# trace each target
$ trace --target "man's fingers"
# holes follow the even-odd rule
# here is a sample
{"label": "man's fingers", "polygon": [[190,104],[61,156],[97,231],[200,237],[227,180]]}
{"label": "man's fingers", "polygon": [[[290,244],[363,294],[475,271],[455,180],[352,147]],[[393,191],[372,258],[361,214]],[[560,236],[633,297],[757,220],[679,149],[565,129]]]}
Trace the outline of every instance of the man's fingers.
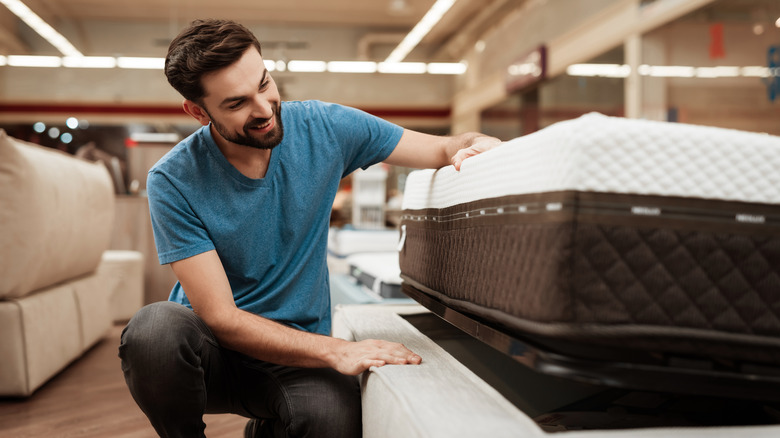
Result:
{"label": "man's fingers", "polygon": [[408,364],[413,365],[418,365],[422,362],[422,358],[419,355],[411,354],[404,357],[402,356],[386,355],[376,359],[365,359],[363,363],[366,369],[372,366],[380,367],[386,365],[404,365]]}
{"label": "man's fingers", "polygon": [[382,359],[389,364],[419,364],[422,360],[416,355],[409,355],[405,356],[389,356]]}
{"label": "man's fingers", "polygon": [[408,364],[421,364],[422,358],[401,344],[379,340],[365,340],[359,342],[345,343],[341,355],[341,360],[334,367],[342,373],[352,375],[358,374],[372,367],[379,367],[389,364],[399,365]]}
{"label": "man's fingers", "polygon": [[503,143],[498,139],[486,136],[482,137],[476,141],[470,147],[461,149],[452,157],[451,161],[456,170],[460,170],[463,161],[468,158],[474,156],[491,149]]}
{"label": "man's fingers", "polygon": [[466,148],[460,150],[452,157],[451,161],[456,170],[459,171],[464,160],[472,156],[476,155],[480,153],[480,151],[473,149],[473,145],[472,147]]}
{"label": "man's fingers", "polygon": [[422,360],[420,356],[408,349],[402,344],[374,340],[373,351],[367,354],[367,358],[382,361],[387,364],[419,364]]}
{"label": "man's fingers", "polygon": [[366,370],[372,367],[379,367],[383,366],[387,363],[386,362],[381,360],[376,360],[366,359],[361,364],[363,369]]}
{"label": "man's fingers", "polygon": [[459,150],[452,159],[453,166],[459,171],[464,160],[472,156],[478,155],[481,151],[477,150],[472,147]]}

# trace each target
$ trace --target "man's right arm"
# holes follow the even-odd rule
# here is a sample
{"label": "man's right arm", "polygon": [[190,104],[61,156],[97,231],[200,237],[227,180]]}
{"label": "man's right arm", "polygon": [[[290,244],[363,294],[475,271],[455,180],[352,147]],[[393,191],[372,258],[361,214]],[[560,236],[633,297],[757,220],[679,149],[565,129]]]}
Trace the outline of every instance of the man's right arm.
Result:
{"label": "man's right arm", "polygon": [[372,366],[381,366],[387,364],[420,364],[421,358],[400,344],[378,340],[368,340],[357,342],[350,342],[335,338],[306,332],[291,328],[254,314],[239,309],[235,304],[226,274],[216,251],[212,250],[170,264],[195,312],[210,328],[222,346],[262,360],[282,365],[313,368],[330,367],[344,374],[357,375]]}

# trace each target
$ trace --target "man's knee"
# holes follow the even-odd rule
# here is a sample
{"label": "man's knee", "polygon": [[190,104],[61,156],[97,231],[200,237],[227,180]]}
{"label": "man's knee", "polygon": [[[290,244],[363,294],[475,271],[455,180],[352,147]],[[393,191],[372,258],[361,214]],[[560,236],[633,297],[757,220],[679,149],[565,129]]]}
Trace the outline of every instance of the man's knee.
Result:
{"label": "man's knee", "polygon": [[122,368],[128,388],[135,401],[146,415],[160,436],[203,436],[203,425],[202,417],[206,402],[206,392],[203,382],[203,371],[201,367],[200,346],[210,334],[198,317],[190,310],[179,304],[167,302],[158,302],[146,306],[136,313],[122,333],[119,354]]}
{"label": "man's knee", "polygon": [[144,372],[138,368],[140,364],[150,365],[158,371],[161,364],[172,364],[181,359],[185,359],[191,354],[185,354],[187,350],[194,351],[203,340],[204,335],[210,335],[206,327],[193,312],[180,304],[169,302],[157,302],[148,305],[139,310],[133,317],[122,332],[119,350],[119,355],[122,360],[125,371],[131,366],[138,372]]}
{"label": "man's knee", "polygon": [[324,436],[359,437],[362,433],[362,417],[360,391],[358,380],[352,376],[344,376],[332,370],[324,370],[327,377],[323,382],[322,386],[316,390],[311,402],[296,407],[289,430],[289,436],[326,437]]}

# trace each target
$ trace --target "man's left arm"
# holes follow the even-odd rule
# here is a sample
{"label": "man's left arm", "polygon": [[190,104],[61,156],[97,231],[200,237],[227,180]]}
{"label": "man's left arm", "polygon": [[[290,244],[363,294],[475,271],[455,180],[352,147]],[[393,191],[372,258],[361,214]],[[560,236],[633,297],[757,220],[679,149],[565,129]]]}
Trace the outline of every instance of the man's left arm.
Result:
{"label": "man's left arm", "polygon": [[388,164],[412,168],[432,168],[437,169],[452,164],[458,171],[464,159],[486,151],[501,144],[500,139],[474,132],[451,136],[436,136],[405,129],[402,136],[394,150],[384,162]]}

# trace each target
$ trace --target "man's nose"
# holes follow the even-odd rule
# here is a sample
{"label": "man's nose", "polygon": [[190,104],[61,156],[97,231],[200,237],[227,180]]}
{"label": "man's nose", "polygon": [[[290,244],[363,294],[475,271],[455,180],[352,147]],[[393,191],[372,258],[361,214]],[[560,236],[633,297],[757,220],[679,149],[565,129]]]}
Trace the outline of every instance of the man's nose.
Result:
{"label": "man's nose", "polygon": [[265,119],[273,116],[273,106],[267,99],[260,95],[257,95],[253,100],[252,117],[257,118],[261,118]]}

